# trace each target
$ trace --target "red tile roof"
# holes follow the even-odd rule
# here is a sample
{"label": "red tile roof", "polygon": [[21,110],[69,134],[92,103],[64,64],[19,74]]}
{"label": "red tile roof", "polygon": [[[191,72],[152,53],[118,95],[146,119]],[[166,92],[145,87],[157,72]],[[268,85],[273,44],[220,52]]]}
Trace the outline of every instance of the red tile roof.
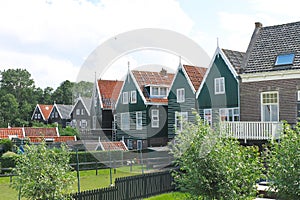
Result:
{"label": "red tile roof", "polygon": [[26,127],[24,128],[25,134],[26,137],[31,136],[44,136],[42,137],[49,136],[59,136],[59,134],[57,128],[53,127],[54,128],[38,128],[30,127]]}
{"label": "red tile roof", "polygon": [[101,142],[101,147],[103,147],[102,151],[103,150],[106,151],[108,150],[115,151],[113,150],[117,151],[115,150],[127,151],[128,149],[123,141],[118,141],[116,142]]}
{"label": "red tile roof", "polygon": [[171,85],[175,74],[171,73],[167,73],[163,68],[161,72],[140,71],[132,70],[132,73],[140,88],[143,93],[144,96],[147,101],[148,102],[163,103],[167,103],[168,101],[167,99],[157,98],[150,98],[148,93],[145,88],[146,85],[167,86],[166,87],[170,88]]}
{"label": "red tile roof", "polygon": [[50,116],[51,110],[52,112],[53,105],[50,105],[38,104],[39,107],[41,112],[42,112],[43,116],[44,116],[45,120],[48,120]]}
{"label": "red tile roof", "polygon": [[101,99],[103,104],[103,108],[105,108],[112,109],[114,106],[117,100],[121,90],[123,83],[123,81],[111,80],[100,80],[102,79],[98,80],[98,87],[101,95]]}
{"label": "red tile roof", "polygon": [[23,129],[18,127],[19,128],[0,128],[0,139],[8,139],[10,135],[11,136],[15,136],[15,135],[19,138],[24,138],[23,131]]}
{"label": "red tile roof", "polygon": [[188,65],[183,65],[184,68],[193,86],[196,91],[198,90],[200,86],[207,69],[208,68],[199,67]]}
{"label": "red tile roof", "polygon": [[35,143],[39,143],[48,139],[49,140],[53,139],[53,142],[62,142],[77,141],[76,136],[30,136],[28,137],[30,142]]}

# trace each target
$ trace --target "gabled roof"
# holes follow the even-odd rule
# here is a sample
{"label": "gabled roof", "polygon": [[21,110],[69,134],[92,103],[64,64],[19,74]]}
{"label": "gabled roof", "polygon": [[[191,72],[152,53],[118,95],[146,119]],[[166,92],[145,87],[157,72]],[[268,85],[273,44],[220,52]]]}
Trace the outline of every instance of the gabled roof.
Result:
{"label": "gabled roof", "polygon": [[54,142],[63,142],[65,143],[71,141],[77,141],[77,140],[76,136],[30,136],[28,137],[30,142],[35,143],[39,143],[48,139],[48,140],[52,140]]}
{"label": "gabled roof", "polygon": [[100,95],[102,104],[102,108],[109,109],[110,109],[114,108],[115,104],[116,103],[122,87],[123,83],[123,81],[111,80],[100,80],[102,79],[98,80],[98,88]]}
{"label": "gabled roof", "polygon": [[196,91],[198,90],[205,75],[207,68],[200,67],[188,65],[183,65],[184,70],[189,79],[189,80],[192,85],[194,91]]}
{"label": "gabled roof", "polygon": [[57,128],[56,127],[50,128],[31,127],[24,127],[25,136],[27,137],[32,136],[40,136],[44,137],[53,136],[59,136],[59,133]]}
{"label": "gabled roof", "polygon": [[[300,22],[297,22],[279,25],[274,26],[262,27],[262,23],[256,22],[255,25],[255,29],[248,47],[243,65],[243,73],[251,73],[272,71],[287,70],[300,69]],[[295,55],[293,63],[294,64],[282,66],[274,66],[277,56],[283,54],[288,54],[293,52]]]}
{"label": "gabled roof", "polygon": [[84,107],[85,108],[87,113],[89,114],[87,115],[90,115],[90,111],[92,103],[92,99],[91,98],[83,97],[78,97],[76,101],[76,102],[72,108],[70,112],[71,113],[73,112],[76,106],[80,101]]}
{"label": "gabled roof", "polygon": [[24,138],[25,134],[24,136],[24,132],[23,128],[19,127],[15,128],[0,128],[0,139],[10,139],[10,137],[17,136],[19,138]]}
{"label": "gabled roof", "polygon": [[73,106],[71,105],[58,104],[54,104],[54,107],[56,107],[59,114],[62,120],[63,119],[68,119],[72,118],[70,116],[71,111]]}
{"label": "gabled roof", "polygon": [[45,121],[49,119],[51,111],[52,111],[53,105],[37,104],[32,117],[32,120],[37,109],[39,109],[43,119]]}
{"label": "gabled roof", "polygon": [[101,142],[101,140],[98,149],[100,146],[101,150],[106,151],[127,151],[128,149],[124,142],[123,141],[109,142]]}
{"label": "gabled roof", "polygon": [[136,85],[139,89],[140,95],[144,97],[145,103],[158,103],[165,104],[168,102],[167,98],[163,99],[164,98],[150,98],[150,95],[144,87],[148,85],[163,86],[170,88],[174,78],[175,73],[167,73],[164,69],[160,72],[142,71],[132,70],[131,73],[135,83],[138,85]]}
{"label": "gabled roof", "polygon": [[238,73],[239,71],[242,66],[243,60],[245,56],[246,53],[245,52],[233,51],[235,50],[222,49],[222,50],[228,59],[229,61]]}

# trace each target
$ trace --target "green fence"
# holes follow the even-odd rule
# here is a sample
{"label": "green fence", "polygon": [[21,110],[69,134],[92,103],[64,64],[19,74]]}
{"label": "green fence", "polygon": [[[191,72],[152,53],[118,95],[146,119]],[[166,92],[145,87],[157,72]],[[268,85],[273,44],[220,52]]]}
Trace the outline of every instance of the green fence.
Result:
{"label": "green fence", "polygon": [[141,175],[119,178],[117,178],[115,182],[115,186],[93,190],[84,191],[79,193],[72,194],[73,200],[95,200],[93,199],[102,200],[128,200],[146,198],[155,195],[168,192],[174,191],[176,189],[172,183],[173,178],[172,177],[170,171],[164,171],[162,172],[150,173]]}

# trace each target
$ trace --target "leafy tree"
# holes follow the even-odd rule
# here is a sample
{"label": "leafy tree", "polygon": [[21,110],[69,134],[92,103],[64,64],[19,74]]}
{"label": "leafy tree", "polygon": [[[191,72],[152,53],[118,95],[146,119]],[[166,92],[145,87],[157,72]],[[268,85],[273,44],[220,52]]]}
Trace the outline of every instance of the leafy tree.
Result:
{"label": "leafy tree", "polygon": [[74,83],[73,83],[68,80],[67,80],[63,82],[62,82],[60,86],[55,90],[52,96],[52,99],[58,104],[62,104],[71,105],[73,103],[72,100],[72,95]]}
{"label": "leafy tree", "polygon": [[0,123],[2,127],[4,127],[8,125],[10,123],[11,125],[15,125],[17,122],[19,115],[19,109],[18,107],[19,105],[14,95],[10,94],[7,94],[1,97],[0,98]]}
{"label": "leafy tree", "polygon": [[53,104],[54,100],[53,101],[52,96],[54,89],[50,87],[46,87],[43,92],[43,99],[40,101],[44,104]]}
{"label": "leafy tree", "polygon": [[1,139],[0,142],[0,147],[1,145],[3,152],[1,153],[9,152],[7,151],[12,151],[13,144],[11,140],[9,139]]}
{"label": "leafy tree", "polygon": [[60,124],[58,128],[59,130],[59,132],[61,136],[77,136],[77,137],[79,136],[79,132],[78,129],[68,126],[66,128],[62,128]]}
{"label": "leafy tree", "polygon": [[197,116],[196,124],[191,124],[185,123],[183,132],[178,132],[174,142],[170,143],[171,151],[175,158],[175,163],[180,169],[174,172],[174,179],[176,184],[181,190],[190,194],[189,199],[245,199],[256,196],[256,190],[255,183],[261,177],[262,165],[259,156],[258,148],[252,147],[242,147],[237,140],[223,137],[221,134],[214,131]]}
{"label": "leafy tree", "polygon": [[90,82],[85,81],[81,81],[79,82],[74,84],[73,91],[73,99],[75,99],[79,97],[79,96],[84,97],[90,97],[92,96],[93,88],[94,84]]}
{"label": "leafy tree", "polygon": [[16,167],[14,171],[17,175],[13,182],[12,187],[17,190],[21,192],[22,196],[32,200],[49,200],[66,199],[65,194],[70,191],[68,189],[71,187],[74,180],[74,177],[72,173],[70,173],[71,168],[68,163],[69,163],[69,154],[64,145],[59,153],[54,149],[48,149],[44,142],[39,145],[25,146],[25,154],[19,157],[17,161]]}
{"label": "leafy tree", "polygon": [[298,123],[295,129],[291,129],[289,125],[285,124],[284,127],[284,134],[280,140],[280,142],[275,141],[271,143],[266,152],[265,156],[268,168],[268,172],[267,175],[269,180],[271,180],[271,189],[277,191],[278,198],[287,200],[292,199],[300,199],[300,123]]}

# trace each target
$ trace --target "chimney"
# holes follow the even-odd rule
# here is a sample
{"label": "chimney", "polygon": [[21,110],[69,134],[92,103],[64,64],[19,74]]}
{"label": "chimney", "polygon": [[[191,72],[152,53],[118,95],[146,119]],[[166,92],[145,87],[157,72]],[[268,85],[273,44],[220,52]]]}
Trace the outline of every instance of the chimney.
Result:
{"label": "chimney", "polygon": [[262,28],[263,26],[261,22],[255,22],[255,28]]}
{"label": "chimney", "polygon": [[167,69],[166,71],[163,67],[161,71],[160,70],[160,75],[163,76],[167,76]]}

